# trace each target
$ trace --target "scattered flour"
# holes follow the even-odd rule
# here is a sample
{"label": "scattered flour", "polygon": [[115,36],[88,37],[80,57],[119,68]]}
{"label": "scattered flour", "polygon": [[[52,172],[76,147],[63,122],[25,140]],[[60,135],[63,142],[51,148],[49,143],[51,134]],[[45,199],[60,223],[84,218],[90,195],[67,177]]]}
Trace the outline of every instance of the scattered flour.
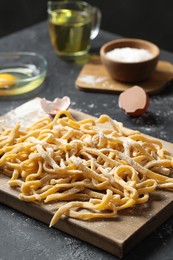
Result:
{"label": "scattered flour", "polygon": [[94,106],[94,104],[89,104],[88,106],[89,108],[93,108]]}
{"label": "scattered flour", "polygon": [[86,83],[91,84],[95,85],[93,84],[104,82],[106,78],[107,77],[98,77],[90,75],[81,75],[79,79],[80,81]]}

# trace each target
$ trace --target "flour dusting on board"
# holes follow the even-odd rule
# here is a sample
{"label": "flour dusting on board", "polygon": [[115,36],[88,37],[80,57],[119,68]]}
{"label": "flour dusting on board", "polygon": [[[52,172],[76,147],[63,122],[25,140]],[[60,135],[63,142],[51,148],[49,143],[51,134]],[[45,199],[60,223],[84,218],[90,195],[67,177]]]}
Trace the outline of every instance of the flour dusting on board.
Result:
{"label": "flour dusting on board", "polygon": [[0,117],[0,125],[10,128],[14,127],[17,122],[20,122],[21,127],[27,126],[35,122],[39,119],[43,117],[48,116],[46,112],[41,108],[40,101],[42,99],[38,98],[36,98],[32,100],[27,102],[13,110],[9,112],[3,116]]}
{"label": "flour dusting on board", "polygon": [[105,82],[106,79],[107,81],[107,78],[105,77],[99,77],[91,75],[81,75],[79,79],[81,82],[88,84],[95,85],[95,84]]}

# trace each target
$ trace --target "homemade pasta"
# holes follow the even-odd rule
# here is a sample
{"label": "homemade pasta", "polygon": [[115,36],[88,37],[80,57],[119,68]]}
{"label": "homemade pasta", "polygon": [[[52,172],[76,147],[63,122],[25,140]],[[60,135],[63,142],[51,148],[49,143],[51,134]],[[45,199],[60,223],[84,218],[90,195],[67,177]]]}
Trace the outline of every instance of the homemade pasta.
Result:
{"label": "homemade pasta", "polygon": [[75,121],[69,112],[65,111],[61,111],[52,119],[48,117],[39,120],[31,126],[23,130],[18,123],[13,129],[3,129],[0,138],[0,163],[1,171],[11,178],[8,182],[11,187],[15,187],[20,190],[19,199],[29,202],[38,201],[47,204],[55,204],[53,211],[54,215],[50,223],[50,226],[54,225],[63,215],[74,218],[83,220],[92,219],[114,218],[119,211],[148,201],[150,193],[158,188],[169,189],[173,189],[172,167],[173,169],[173,159],[170,153],[162,147],[162,143],[156,139],[147,137],[138,131],[130,130],[123,127],[122,123],[113,120],[106,115],[101,115],[99,119],[95,120],[91,118],[85,119],[81,121]]}

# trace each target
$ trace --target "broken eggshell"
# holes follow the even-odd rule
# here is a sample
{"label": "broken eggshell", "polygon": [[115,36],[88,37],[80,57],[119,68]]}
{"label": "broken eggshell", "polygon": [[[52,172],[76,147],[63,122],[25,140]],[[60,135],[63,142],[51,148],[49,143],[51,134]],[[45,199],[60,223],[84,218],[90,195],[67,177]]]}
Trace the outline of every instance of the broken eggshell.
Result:
{"label": "broken eggshell", "polygon": [[61,98],[57,98],[52,101],[46,100],[44,97],[41,101],[41,105],[44,111],[48,114],[52,116],[56,115],[59,111],[67,110],[69,108],[70,104],[70,102],[71,102],[69,97],[65,96],[64,97],[60,99]]}
{"label": "broken eggshell", "polygon": [[149,98],[144,89],[138,86],[134,86],[130,88],[121,93],[119,97],[119,107],[126,113],[132,116],[138,116],[143,114],[147,110],[149,103]]}

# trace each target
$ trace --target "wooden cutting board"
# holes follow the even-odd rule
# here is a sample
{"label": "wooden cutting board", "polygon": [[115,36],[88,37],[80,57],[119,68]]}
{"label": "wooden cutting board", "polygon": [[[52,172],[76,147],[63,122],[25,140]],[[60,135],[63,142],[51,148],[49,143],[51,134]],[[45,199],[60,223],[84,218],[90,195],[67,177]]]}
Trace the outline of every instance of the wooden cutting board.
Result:
{"label": "wooden cutting board", "polygon": [[137,83],[125,83],[114,80],[109,74],[106,69],[101,62],[100,58],[96,56],[96,57],[91,58],[91,59],[88,63],[84,65],[77,78],[75,83],[77,88],[87,91],[108,92],[118,93],[124,91],[130,87],[137,84],[144,88],[147,93],[149,94],[156,93],[164,89],[169,81],[173,79],[173,66],[171,63],[164,61],[159,61],[155,71],[154,72],[149,80]]}
{"label": "wooden cutting board", "polygon": [[[162,191],[158,190],[152,194],[149,202],[143,205],[139,205],[133,208],[124,210],[120,212],[117,218],[111,220],[83,221],[63,217],[54,227],[80,239],[88,242],[117,256],[121,257],[125,254],[146,236],[172,215],[173,209],[173,192],[169,191]],[[52,210],[55,205],[49,204],[45,205],[37,203],[28,203],[18,199],[18,192],[16,189],[9,187],[8,182],[9,178],[1,174],[0,175],[0,202],[40,221],[49,224],[53,215]],[[12,127],[19,119],[23,126],[29,124],[44,116],[45,112],[41,108],[40,103],[40,99],[37,98],[28,102],[14,110],[4,116],[0,117],[0,124],[4,124]],[[80,120],[89,117],[86,114],[70,109],[70,111],[76,120]],[[173,152],[173,144],[163,141],[162,142],[164,147]]]}

